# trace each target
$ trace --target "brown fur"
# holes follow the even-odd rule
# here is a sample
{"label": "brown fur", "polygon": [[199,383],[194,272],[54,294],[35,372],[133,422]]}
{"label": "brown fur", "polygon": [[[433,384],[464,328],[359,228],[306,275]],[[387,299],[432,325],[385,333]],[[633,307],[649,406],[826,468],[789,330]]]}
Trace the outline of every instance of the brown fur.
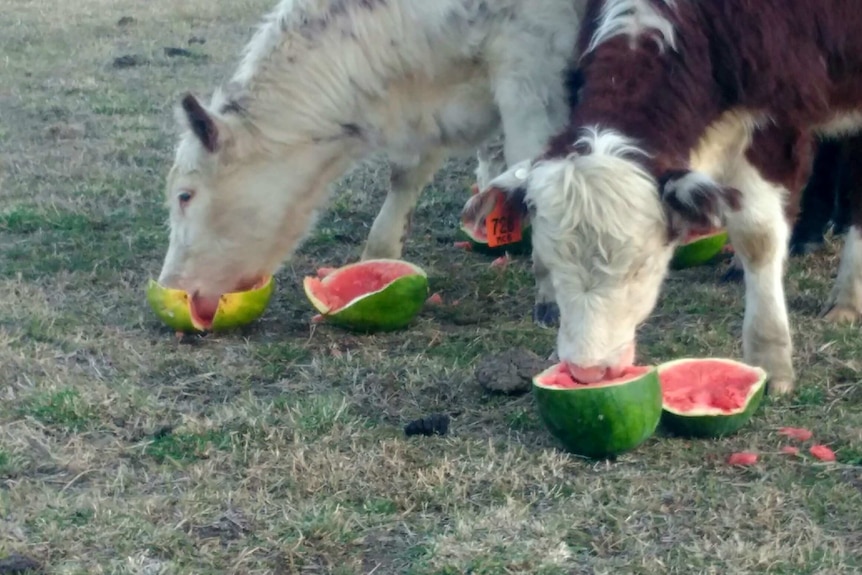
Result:
{"label": "brown fur", "polygon": [[[688,170],[689,154],[709,126],[729,110],[744,109],[769,115],[777,123],[755,130],[748,158],[765,178],[792,191],[786,212],[792,222],[798,212],[799,194],[810,172],[813,131],[844,113],[862,109],[862,11],[854,0],[820,0],[816,2],[777,0],[701,0],[697,2],[677,2],[674,10],[655,0],[651,4],[674,24],[678,51],[667,49],[663,55],[649,34],[638,39],[634,50],[627,35],[611,38],[583,57],[579,74],[583,78],[577,106],[573,108],[569,128],[550,142],[545,157],[559,157],[573,151],[572,144],[582,126],[595,125],[615,129],[635,138],[653,157],[645,163],[657,180],[665,179],[670,172]],[[592,36],[603,0],[590,0],[580,37],[584,49]]]}

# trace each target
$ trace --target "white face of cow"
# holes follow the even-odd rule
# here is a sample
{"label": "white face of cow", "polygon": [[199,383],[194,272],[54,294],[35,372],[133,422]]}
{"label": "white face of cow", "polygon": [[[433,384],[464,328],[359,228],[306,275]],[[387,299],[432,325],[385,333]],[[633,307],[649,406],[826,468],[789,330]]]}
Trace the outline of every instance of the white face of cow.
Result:
{"label": "white face of cow", "polygon": [[248,289],[265,276],[271,275],[291,253],[313,222],[316,207],[325,195],[328,172],[341,160],[319,147],[292,146],[276,155],[262,149],[251,133],[244,131],[239,119],[219,117],[206,111],[190,96],[183,100],[184,120],[190,130],[182,136],[168,179],[166,192],[170,215],[170,241],[159,279],[162,285],[182,289],[193,295],[199,317],[205,318],[215,311],[219,296],[228,292]]}
{"label": "white face of cow", "polygon": [[[589,147],[589,152],[564,158],[516,165],[493,181],[490,186],[508,192],[510,200],[520,200],[531,215],[533,251],[550,271],[561,316],[556,348],[560,360],[568,363],[574,376],[581,381],[594,381],[613,375],[634,362],[636,328],[648,317],[656,304],[676,243],[670,236],[669,213],[680,233],[690,225],[675,216],[660,196],[656,180],[635,161],[640,152],[625,139],[613,133],[606,132],[585,137],[579,142]],[[465,217],[484,218],[493,206],[493,194],[483,193],[473,197],[465,208]]]}

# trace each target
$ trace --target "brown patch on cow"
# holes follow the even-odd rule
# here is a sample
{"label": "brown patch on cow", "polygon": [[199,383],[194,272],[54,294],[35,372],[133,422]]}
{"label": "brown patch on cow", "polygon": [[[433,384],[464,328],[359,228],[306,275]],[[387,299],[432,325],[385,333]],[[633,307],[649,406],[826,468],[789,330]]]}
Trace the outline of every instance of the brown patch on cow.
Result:
{"label": "brown patch on cow", "polygon": [[[710,128],[733,110],[756,110],[782,128],[765,128],[757,140],[767,142],[773,130],[808,133],[816,126],[833,121],[836,115],[862,110],[862,78],[855,72],[862,68],[862,12],[842,0],[826,0],[816,3],[789,3],[778,0],[708,0],[675,4],[674,9],[656,0],[644,0],[673,24],[678,50],[660,50],[648,33],[634,40],[623,34],[607,40],[581,58],[578,106],[573,108],[569,126],[550,142],[545,157],[559,158],[569,154],[583,127],[592,126],[613,129],[635,139],[652,157],[645,165],[657,179],[666,171],[690,169],[691,155]],[[802,138],[790,153],[782,142],[764,143],[790,158],[767,159],[764,152],[754,152],[753,163],[767,171],[766,176],[791,190],[802,189],[798,183],[810,167],[810,144]],[[585,50],[599,22],[604,0],[589,1],[580,34],[580,49]],[[790,201],[791,212],[798,200]]]}
{"label": "brown patch on cow", "polygon": [[766,232],[757,232],[742,234],[737,238],[735,238],[734,249],[737,253],[742,254],[748,259],[752,267],[757,268],[763,265],[769,261],[774,257],[776,246],[775,238]]}
{"label": "brown patch on cow", "polygon": [[814,159],[815,143],[812,133],[808,130],[771,125],[756,130],[752,136],[752,144],[746,152],[746,158],[758,171],[763,178],[786,189],[789,193],[785,203],[785,216],[791,227],[796,223],[800,209],[802,192],[811,174]]}

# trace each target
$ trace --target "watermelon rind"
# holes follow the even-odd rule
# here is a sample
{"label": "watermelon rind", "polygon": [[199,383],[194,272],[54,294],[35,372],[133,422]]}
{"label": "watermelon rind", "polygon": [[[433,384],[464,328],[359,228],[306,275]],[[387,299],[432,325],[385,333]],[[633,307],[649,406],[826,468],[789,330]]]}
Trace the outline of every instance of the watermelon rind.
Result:
{"label": "watermelon rind", "polygon": [[[727,413],[717,408],[713,408],[680,412],[666,405],[662,405],[661,427],[675,435],[682,437],[707,438],[718,438],[734,434],[750,420],[761,404],[769,375],[764,369],[727,358],[708,358],[709,361],[716,361],[742,367],[757,375],[758,379],[749,392],[743,407],[731,413]],[[679,364],[706,361],[702,358],[684,358],[663,363],[658,366],[659,379],[662,372]]]}
{"label": "watermelon rind", "polygon": [[493,247],[489,247],[486,239],[476,237],[473,233],[470,226],[467,226],[462,222],[456,234],[457,241],[465,241],[469,242],[472,251],[490,256],[500,256],[506,253],[513,255],[523,255],[528,254],[532,251],[531,236],[531,224],[526,224],[522,230],[522,239],[517,242]]}
{"label": "watermelon rind", "polygon": [[274,289],[274,278],[271,276],[258,287],[247,291],[222,294],[211,326],[204,326],[197,322],[191,312],[189,294],[183,290],[164,287],[153,279],[149,280],[146,290],[146,298],[155,315],[168,326],[177,331],[189,333],[211,331],[223,331],[249,324],[257,319],[264,313]]}
{"label": "watermelon rind", "polygon": [[428,281],[426,272],[419,266],[402,260],[388,259],[371,259],[350,264],[332,272],[321,281],[324,285],[337,278],[341,271],[359,266],[367,266],[382,263],[396,263],[409,266],[415,273],[398,277],[378,290],[364,294],[352,300],[339,309],[334,311],[314,296],[311,281],[315,278],[305,277],[303,284],[304,290],[309,300],[325,321],[334,325],[359,332],[393,331],[406,328],[422,308],[428,295]]}
{"label": "watermelon rind", "polygon": [[615,456],[638,447],[653,435],[658,426],[662,411],[661,391],[656,368],[652,368],[645,373],[626,381],[605,385],[599,384],[571,389],[564,389],[543,386],[541,380],[557,367],[554,366],[533,377],[533,393],[540,417],[552,435],[571,453],[589,458],[600,459]]}
{"label": "watermelon rind", "polygon": [[672,269],[679,270],[708,264],[714,260],[721,252],[728,240],[728,235],[726,230],[719,230],[713,234],[698,238],[688,243],[680,244],[676,247],[671,263]]}

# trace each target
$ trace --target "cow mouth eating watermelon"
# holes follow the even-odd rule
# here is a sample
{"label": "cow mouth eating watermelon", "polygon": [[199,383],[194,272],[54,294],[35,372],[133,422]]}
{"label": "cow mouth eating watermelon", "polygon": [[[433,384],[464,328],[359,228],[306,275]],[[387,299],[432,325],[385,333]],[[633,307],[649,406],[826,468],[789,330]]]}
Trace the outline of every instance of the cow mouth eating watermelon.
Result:
{"label": "cow mouth eating watermelon", "polygon": [[767,375],[763,369],[732,360],[719,358],[707,359],[685,358],[658,365],[658,376],[661,384],[663,403],[662,426],[677,435],[696,437],[720,437],[734,433],[748,422],[761,403],[766,385]]}
{"label": "cow mouth eating watermelon", "polygon": [[574,380],[565,363],[559,363],[533,377],[533,390],[540,417],[553,436],[570,452],[590,458],[600,458],[614,456],[637,447],[653,435],[660,421],[662,410],[661,390],[656,368],[644,366],[634,366],[627,368],[615,378],[587,384]]}
{"label": "cow mouth eating watermelon", "polygon": [[196,294],[189,295],[185,290],[168,288],[151,279],[146,290],[147,300],[156,315],[167,325],[180,332],[207,331],[221,331],[248,324],[260,317],[266,309],[274,288],[273,276],[265,276],[256,280],[242,282],[235,291],[216,297],[203,298]]}
{"label": "cow mouth eating watermelon", "polygon": [[310,276],[304,278],[303,285],[307,297],[325,321],[356,331],[391,331],[406,327],[420,310],[428,296],[428,281],[426,273],[418,266],[401,260],[387,259],[377,259],[358,262],[330,271],[322,278]]}

